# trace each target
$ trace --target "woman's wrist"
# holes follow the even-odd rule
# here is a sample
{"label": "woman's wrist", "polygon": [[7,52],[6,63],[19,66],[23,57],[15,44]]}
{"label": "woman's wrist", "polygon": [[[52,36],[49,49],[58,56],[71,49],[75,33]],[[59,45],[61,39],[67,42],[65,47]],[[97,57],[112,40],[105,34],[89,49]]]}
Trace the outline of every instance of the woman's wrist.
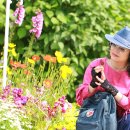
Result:
{"label": "woman's wrist", "polygon": [[90,94],[94,92],[95,90],[95,88],[94,88],[90,85],[89,84],[88,91]]}
{"label": "woman's wrist", "polygon": [[115,100],[119,103],[123,97],[123,94],[119,92],[115,95],[117,96],[114,96]]}

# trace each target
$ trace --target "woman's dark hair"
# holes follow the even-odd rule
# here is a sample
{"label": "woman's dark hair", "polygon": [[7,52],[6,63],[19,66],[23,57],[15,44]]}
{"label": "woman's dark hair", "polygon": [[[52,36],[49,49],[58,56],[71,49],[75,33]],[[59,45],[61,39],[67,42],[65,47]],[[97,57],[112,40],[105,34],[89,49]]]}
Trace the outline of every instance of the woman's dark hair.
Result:
{"label": "woman's dark hair", "polygon": [[130,77],[130,54],[128,60],[127,72],[129,77]]}

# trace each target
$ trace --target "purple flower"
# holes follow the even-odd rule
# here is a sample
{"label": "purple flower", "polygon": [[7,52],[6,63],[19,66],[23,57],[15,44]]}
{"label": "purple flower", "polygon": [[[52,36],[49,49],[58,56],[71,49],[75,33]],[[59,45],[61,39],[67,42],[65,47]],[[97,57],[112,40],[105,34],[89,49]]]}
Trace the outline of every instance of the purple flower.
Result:
{"label": "purple flower", "polygon": [[28,100],[29,99],[25,96],[22,96],[21,99],[21,103],[22,105],[26,105],[26,104]]}
{"label": "purple flower", "polygon": [[34,34],[36,38],[39,38],[41,34],[43,25],[43,19],[44,21],[43,16],[43,15],[41,11],[37,11],[36,14],[36,16],[32,17],[33,26],[34,28],[30,30],[31,31],[29,32]]}
{"label": "purple flower", "polygon": [[14,97],[21,97],[22,93],[23,95],[23,90],[19,88],[14,88],[12,91]]}
{"label": "purple flower", "polygon": [[18,107],[22,107],[23,105],[27,105],[26,104],[28,100],[29,99],[25,96],[20,96],[22,97],[14,97],[14,102]]}
{"label": "purple flower", "polygon": [[2,99],[6,99],[9,95],[11,90],[11,86],[9,85],[7,86],[3,89],[3,92],[1,96]]}
{"label": "purple flower", "polygon": [[23,6],[24,5],[20,5],[18,2],[17,6],[18,6],[15,11],[13,15],[17,17],[16,21],[14,22],[20,26],[22,24],[25,14],[25,10]]}

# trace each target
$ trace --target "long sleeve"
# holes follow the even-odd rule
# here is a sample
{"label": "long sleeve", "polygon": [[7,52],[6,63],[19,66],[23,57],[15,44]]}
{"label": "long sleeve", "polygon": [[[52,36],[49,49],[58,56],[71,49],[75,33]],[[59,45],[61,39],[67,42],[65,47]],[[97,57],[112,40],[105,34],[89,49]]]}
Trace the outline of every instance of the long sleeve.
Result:
{"label": "long sleeve", "polygon": [[85,72],[83,80],[83,83],[79,85],[79,86],[76,90],[76,100],[79,105],[81,105],[84,99],[89,95],[88,86],[91,80],[91,77],[90,72],[91,68],[89,67],[88,67]]}
{"label": "long sleeve", "polygon": [[130,91],[128,95],[128,96],[123,95],[123,96],[119,103],[117,104],[123,108],[123,109],[128,110],[130,109]]}
{"label": "long sleeve", "polygon": [[79,105],[82,105],[84,99],[92,95],[98,91],[99,90],[103,90],[101,88],[97,87],[94,92],[90,94],[88,90],[88,87],[92,79],[91,73],[92,67],[96,66],[100,64],[100,60],[94,60],[94,61],[90,63],[90,64],[87,68],[84,74],[83,83],[80,85],[79,86],[76,90],[76,100]]}

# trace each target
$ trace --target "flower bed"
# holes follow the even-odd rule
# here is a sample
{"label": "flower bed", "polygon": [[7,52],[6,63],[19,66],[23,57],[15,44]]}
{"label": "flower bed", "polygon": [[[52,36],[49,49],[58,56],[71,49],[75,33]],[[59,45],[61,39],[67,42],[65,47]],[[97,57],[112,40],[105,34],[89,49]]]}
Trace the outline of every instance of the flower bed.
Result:
{"label": "flower bed", "polygon": [[[57,50],[54,55],[46,54],[34,54],[33,49],[34,42],[39,38],[42,32],[43,23],[44,17],[43,19],[43,14],[39,8],[36,12],[36,16],[32,16],[33,29],[30,29],[31,37],[29,41],[29,45],[25,50],[25,52],[23,56],[16,52],[16,47],[17,47],[14,43],[9,43],[8,54],[7,80],[7,86],[0,90],[0,102],[1,106],[0,111],[1,115],[0,124],[0,129],[13,130],[26,130],[30,129],[35,130],[71,130],[75,130],[75,126],[77,110],[77,105],[69,103],[65,96],[69,93],[69,88],[73,85],[74,75],[73,69],[69,66],[70,60],[68,57],[64,57],[62,53]],[[15,18],[16,16],[15,24],[21,27],[25,14],[25,10],[23,4],[22,6],[19,1],[17,4],[17,8],[14,13]],[[10,34],[10,42],[14,36],[13,28]],[[17,27],[12,26],[15,28]]]}
{"label": "flower bed", "polygon": [[[16,111],[18,115],[17,120],[19,124],[17,129],[25,129],[30,128],[28,129],[43,130],[69,130],[71,125],[71,130],[75,130],[75,126],[77,110],[77,106],[72,104],[67,101],[66,96],[68,92],[69,88],[73,83],[74,76],[73,75],[73,71],[69,65],[69,58],[63,57],[62,53],[58,51],[55,52],[55,56],[48,55],[44,55],[38,56],[39,55],[34,55],[30,58],[27,57],[21,62],[15,60],[18,55],[15,51],[16,45],[10,42],[9,47],[9,63],[7,71],[8,75],[8,84],[1,92],[0,98],[2,103],[6,103],[3,106],[7,104],[9,107],[11,102],[12,106],[7,109],[3,110],[5,113],[10,109],[12,111]],[[14,128],[13,120],[13,116],[16,117],[12,113],[11,117],[6,119],[4,124],[1,122],[3,125],[0,126],[3,128],[9,128],[10,130]],[[12,126],[8,127],[8,122],[12,122]]]}

